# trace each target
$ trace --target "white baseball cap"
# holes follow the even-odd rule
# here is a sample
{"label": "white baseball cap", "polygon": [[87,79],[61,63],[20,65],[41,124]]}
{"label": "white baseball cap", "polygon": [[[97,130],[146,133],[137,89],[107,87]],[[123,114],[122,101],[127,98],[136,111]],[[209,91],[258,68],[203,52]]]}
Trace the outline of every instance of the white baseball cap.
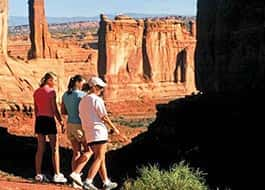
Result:
{"label": "white baseball cap", "polygon": [[97,85],[101,87],[105,87],[107,85],[101,78],[97,77],[91,77],[91,78],[88,83],[89,83],[89,86],[93,87],[91,86],[96,86]]}

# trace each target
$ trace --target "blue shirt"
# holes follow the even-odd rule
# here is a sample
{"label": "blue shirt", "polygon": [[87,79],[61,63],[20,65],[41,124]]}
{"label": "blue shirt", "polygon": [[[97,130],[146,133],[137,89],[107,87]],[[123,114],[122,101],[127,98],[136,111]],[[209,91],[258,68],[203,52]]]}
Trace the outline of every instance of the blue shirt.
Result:
{"label": "blue shirt", "polygon": [[68,115],[68,119],[67,122],[70,123],[77,124],[81,124],[81,121],[79,117],[79,110],[78,112],[79,103],[82,97],[86,95],[86,93],[82,91],[78,90],[73,90],[71,94],[67,94],[67,92],[64,93],[62,98]]}

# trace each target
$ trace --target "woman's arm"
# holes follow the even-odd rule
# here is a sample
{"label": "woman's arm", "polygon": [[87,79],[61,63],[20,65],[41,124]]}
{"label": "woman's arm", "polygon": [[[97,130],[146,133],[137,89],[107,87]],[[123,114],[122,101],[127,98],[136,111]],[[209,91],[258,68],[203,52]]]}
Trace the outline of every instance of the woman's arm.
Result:
{"label": "woman's arm", "polygon": [[62,99],[61,109],[61,113],[64,115],[67,115],[68,114],[64,103]]}
{"label": "woman's arm", "polygon": [[52,108],[56,118],[61,126],[63,134],[65,130],[64,127],[64,123],[59,112],[56,101],[56,96],[53,96],[52,99],[52,103],[51,101],[52,105]]}
{"label": "woman's arm", "polygon": [[115,133],[119,135],[120,133],[120,132],[115,126],[107,115],[106,115],[101,118],[104,123],[105,123],[112,128]]}
{"label": "woman's arm", "polygon": [[121,137],[124,142],[128,141],[128,138],[122,134],[120,133],[119,128],[118,130],[107,115],[101,118],[103,122],[110,126],[114,133],[115,133]]}
{"label": "woman's arm", "polygon": [[36,103],[34,99],[34,110],[35,116],[37,116],[38,110],[37,104]]}

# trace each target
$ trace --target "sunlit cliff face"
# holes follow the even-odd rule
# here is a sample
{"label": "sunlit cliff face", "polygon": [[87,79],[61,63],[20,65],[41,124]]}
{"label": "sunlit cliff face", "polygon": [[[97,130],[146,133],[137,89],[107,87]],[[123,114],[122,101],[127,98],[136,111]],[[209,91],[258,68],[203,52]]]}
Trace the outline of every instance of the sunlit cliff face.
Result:
{"label": "sunlit cliff face", "polygon": [[4,53],[6,56],[7,52],[7,34],[8,30],[7,19],[8,13],[7,0],[0,0],[0,54],[1,52]]}

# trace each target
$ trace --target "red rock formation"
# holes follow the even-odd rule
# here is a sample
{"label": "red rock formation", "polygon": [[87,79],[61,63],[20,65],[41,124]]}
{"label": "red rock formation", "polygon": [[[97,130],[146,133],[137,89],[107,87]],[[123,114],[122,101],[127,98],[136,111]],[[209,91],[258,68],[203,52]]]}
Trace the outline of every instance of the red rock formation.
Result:
{"label": "red rock formation", "polygon": [[[82,46],[77,41],[69,40],[59,40],[53,39],[54,43],[55,45],[56,43],[56,58],[61,59],[66,63],[87,63],[93,65],[96,67],[98,54],[97,56],[97,50],[90,48],[83,48],[79,47]],[[8,48],[8,55],[16,59],[25,60],[27,60],[27,54],[29,50],[31,45],[30,41],[29,41],[25,39],[20,39],[23,37],[17,36],[14,37],[9,39]]]}
{"label": "red rock formation", "polygon": [[8,55],[7,54],[7,39],[8,25],[7,21],[8,15],[8,1],[6,0],[0,0],[0,54]]}
{"label": "red rock formation", "polygon": [[[61,94],[65,89],[66,84],[65,82],[64,65],[61,60],[51,59],[44,59],[32,60],[27,63],[20,61],[15,61],[9,58],[6,58],[6,62],[0,64],[0,102],[0,109],[5,108],[12,104],[18,104],[21,109],[23,104],[30,105],[32,104],[32,96],[33,90],[38,87],[40,78],[47,72],[50,71],[55,72],[58,78],[58,82],[55,87],[58,94],[58,101],[60,101]],[[6,106],[1,107],[2,100]]]}
{"label": "red rock formation", "polygon": [[121,83],[132,82],[138,82],[143,72],[142,45],[144,24],[143,20],[135,20],[128,17],[116,17],[116,21],[112,21],[105,17],[106,16],[101,15],[100,27],[99,32],[99,67],[98,69],[100,76],[107,78],[109,82],[114,83],[123,82]]}
{"label": "red rock formation", "polygon": [[29,52],[29,58],[56,58],[56,52],[53,47],[52,38],[51,40],[50,34],[48,30],[48,25],[46,20],[45,13],[44,0],[30,0],[28,1],[29,7],[29,14],[30,32],[31,48]]}
{"label": "red rock formation", "polygon": [[155,82],[177,82],[183,83],[187,81],[187,75],[194,75],[194,73],[187,73],[187,67],[192,67],[193,69],[194,62],[192,59],[188,60],[189,53],[193,56],[194,52],[195,42],[195,38],[185,31],[183,22],[173,19],[171,20],[146,20],[145,24],[144,45],[145,54],[145,58],[144,62],[146,66],[145,73],[149,78]]}
{"label": "red rock formation", "polygon": [[105,99],[113,101],[123,98],[130,99],[138,99],[144,96],[157,99],[166,99],[191,93],[195,91],[194,70],[194,51],[196,41],[194,35],[194,26],[191,33],[185,29],[184,24],[180,21],[175,19],[139,20],[135,20],[127,16],[118,16],[112,21],[102,15],[101,16],[99,35],[99,56],[98,67],[99,75],[109,83],[109,86],[105,93]]}
{"label": "red rock formation", "polygon": [[29,42],[19,41],[21,40],[13,42],[9,41],[8,46],[8,55],[11,57],[21,60],[27,60],[28,56],[28,52],[31,47],[31,44]]}

